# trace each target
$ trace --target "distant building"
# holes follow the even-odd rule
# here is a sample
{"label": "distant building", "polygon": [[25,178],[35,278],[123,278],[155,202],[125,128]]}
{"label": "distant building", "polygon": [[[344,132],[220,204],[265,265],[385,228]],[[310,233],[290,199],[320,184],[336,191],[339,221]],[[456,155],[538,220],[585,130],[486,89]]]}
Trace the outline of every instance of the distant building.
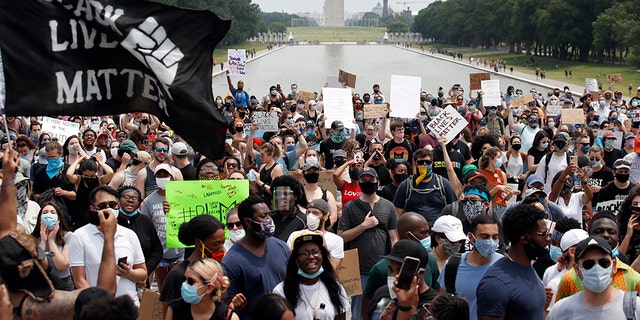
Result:
{"label": "distant building", "polygon": [[324,9],[324,27],[342,27],[345,25],[344,8],[344,0],[325,0]]}
{"label": "distant building", "polygon": [[381,17],[383,16],[383,6],[382,6],[379,1],[375,7],[371,9],[371,13],[372,12],[376,14]]}

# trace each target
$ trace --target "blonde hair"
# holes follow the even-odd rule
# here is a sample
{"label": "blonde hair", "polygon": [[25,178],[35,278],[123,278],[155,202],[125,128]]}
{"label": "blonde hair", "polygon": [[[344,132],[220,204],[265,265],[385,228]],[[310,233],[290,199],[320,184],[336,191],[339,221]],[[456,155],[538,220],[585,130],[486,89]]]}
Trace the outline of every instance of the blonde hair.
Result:
{"label": "blonde hair", "polygon": [[220,297],[226,290],[229,285],[229,282],[224,275],[224,272],[220,263],[210,258],[202,258],[194,261],[190,264],[188,268],[189,268],[200,276],[203,283],[208,284],[212,284],[215,286],[215,290],[212,292],[212,296],[216,296]]}
{"label": "blonde hair", "polygon": [[274,144],[271,142],[265,142],[260,149],[262,151],[264,151],[273,156],[274,159],[276,159],[280,157],[281,156],[279,148]]}

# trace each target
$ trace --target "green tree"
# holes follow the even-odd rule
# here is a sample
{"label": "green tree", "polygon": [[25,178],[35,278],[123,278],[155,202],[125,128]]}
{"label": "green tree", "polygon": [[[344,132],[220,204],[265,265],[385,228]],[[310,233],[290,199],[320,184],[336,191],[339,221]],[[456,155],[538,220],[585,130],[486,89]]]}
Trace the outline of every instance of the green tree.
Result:
{"label": "green tree", "polygon": [[280,22],[272,22],[269,26],[269,28],[270,32],[281,33],[286,33],[287,28],[286,27],[284,23]]}
{"label": "green tree", "polygon": [[409,31],[409,26],[403,22],[397,20],[392,22],[387,26],[387,31],[395,33],[396,32],[401,33],[405,33]]}

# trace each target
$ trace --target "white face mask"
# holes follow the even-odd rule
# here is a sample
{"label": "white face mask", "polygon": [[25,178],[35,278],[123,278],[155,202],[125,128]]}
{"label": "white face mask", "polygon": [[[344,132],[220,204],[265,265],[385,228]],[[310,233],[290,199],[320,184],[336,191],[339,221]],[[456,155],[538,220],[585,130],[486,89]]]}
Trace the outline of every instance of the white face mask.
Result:
{"label": "white face mask", "polygon": [[115,218],[117,219],[119,214],[119,209],[117,209],[109,208],[109,210],[114,217]]}
{"label": "white face mask", "polygon": [[305,159],[305,163],[312,164],[317,164],[318,162],[318,160],[316,156],[310,156]]}
{"label": "white face mask", "polygon": [[230,240],[235,243],[236,242],[242,239],[245,235],[245,231],[242,229],[238,229],[234,230],[230,230],[229,232]]}
{"label": "white face mask", "polygon": [[312,231],[318,230],[318,229],[320,226],[321,219],[320,218],[313,214],[307,214],[306,218],[308,229]]}
{"label": "white face mask", "polygon": [[397,297],[396,293],[393,290],[395,280],[396,280],[394,276],[387,276],[387,284],[391,300],[392,299],[396,299]]}
{"label": "white face mask", "polygon": [[159,189],[166,190],[166,183],[172,178],[155,178],[156,183]]}
{"label": "white face mask", "polygon": [[118,152],[118,148],[112,148],[110,151],[110,153],[112,157],[116,157]]}

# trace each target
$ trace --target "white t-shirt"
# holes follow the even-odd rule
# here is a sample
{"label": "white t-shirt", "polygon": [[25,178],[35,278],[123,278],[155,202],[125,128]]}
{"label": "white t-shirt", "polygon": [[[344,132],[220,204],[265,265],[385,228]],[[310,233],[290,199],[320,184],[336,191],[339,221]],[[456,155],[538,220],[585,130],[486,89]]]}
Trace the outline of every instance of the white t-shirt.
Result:
{"label": "white t-shirt", "polygon": [[551,192],[552,186],[552,182],[555,175],[559,172],[563,171],[567,166],[567,157],[565,153],[559,156],[555,153],[552,153],[552,157],[549,163],[549,168],[545,178],[546,164],[546,158],[549,154],[543,156],[540,161],[537,168],[535,173],[541,176],[545,179],[544,191],[548,194]]}
{"label": "white t-shirt", "polygon": [[[329,232],[325,232],[323,236],[324,237],[324,241],[330,256],[334,258],[340,259],[344,259],[344,243],[343,238],[333,233]],[[293,244],[293,240],[300,234],[304,232],[311,232],[307,229],[304,230],[296,231],[292,233],[289,237],[287,241],[287,246],[292,249]]]}
{"label": "white t-shirt", "polygon": [[[558,301],[550,311],[547,320],[603,320],[626,319],[623,306],[624,291],[617,289],[618,293],[615,299],[610,303],[601,307],[591,307],[586,304],[583,299],[583,291],[579,292],[571,296]],[[636,297],[636,307],[634,319],[640,319],[640,298]]]}
{"label": "white t-shirt", "polygon": [[521,150],[527,154],[532,145],[534,139],[537,132],[541,130],[539,127],[535,128],[535,129],[528,125],[522,124],[518,124],[518,129],[517,133],[520,135],[521,139]]}
{"label": "white t-shirt", "polygon": [[[104,240],[103,234],[92,224],[88,224],[74,231],[75,237],[72,237],[69,247],[69,259],[70,267],[84,267],[87,282],[92,286],[96,286],[98,278],[99,269],[102,258],[102,252]],[[114,240],[115,254],[116,261],[120,258],[127,257],[127,261],[131,266],[145,262],[145,260],[138,237],[132,230],[121,226],[117,226],[116,233]],[[136,283],[124,277],[116,276],[117,286],[116,296],[129,295],[133,300],[138,307],[139,303],[136,290]]]}
{"label": "white t-shirt", "polygon": [[[329,297],[328,290],[322,281],[319,281],[314,284],[309,286],[301,284],[299,285],[300,297],[297,303],[295,310],[296,319],[314,319],[313,309],[312,306],[316,309],[316,319],[323,320],[331,320],[335,319],[335,316],[346,312],[350,307],[349,299],[347,296],[345,290],[340,283],[340,295],[342,302],[343,308],[340,313],[335,309]],[[273,289],[273,293],[285,297],[283,290],[283,282],[281,282]],[[317,311],[319,310],[321,304],[325,304],[325,316],[321,316]]]}
{"label": "white t-shirt", "polygon": [[630,178],[629,180],[631,184],[637,184],[640,180],[640,157],[637,153],[633,152],[626,155],[625,155],[623,159],[628,161],[631,163]]}
{"label": "white t-shirt", "polygon": [[578,192],[572,193],[568,204],[565,204],[565,200],[560,195],[556,200],[556,204],[560,207],[567,218],[572,218],[578,221],[582,224],[582,208],[585,206],[582,200],[582,196],[584,193],[584,191],[580,191]]}

